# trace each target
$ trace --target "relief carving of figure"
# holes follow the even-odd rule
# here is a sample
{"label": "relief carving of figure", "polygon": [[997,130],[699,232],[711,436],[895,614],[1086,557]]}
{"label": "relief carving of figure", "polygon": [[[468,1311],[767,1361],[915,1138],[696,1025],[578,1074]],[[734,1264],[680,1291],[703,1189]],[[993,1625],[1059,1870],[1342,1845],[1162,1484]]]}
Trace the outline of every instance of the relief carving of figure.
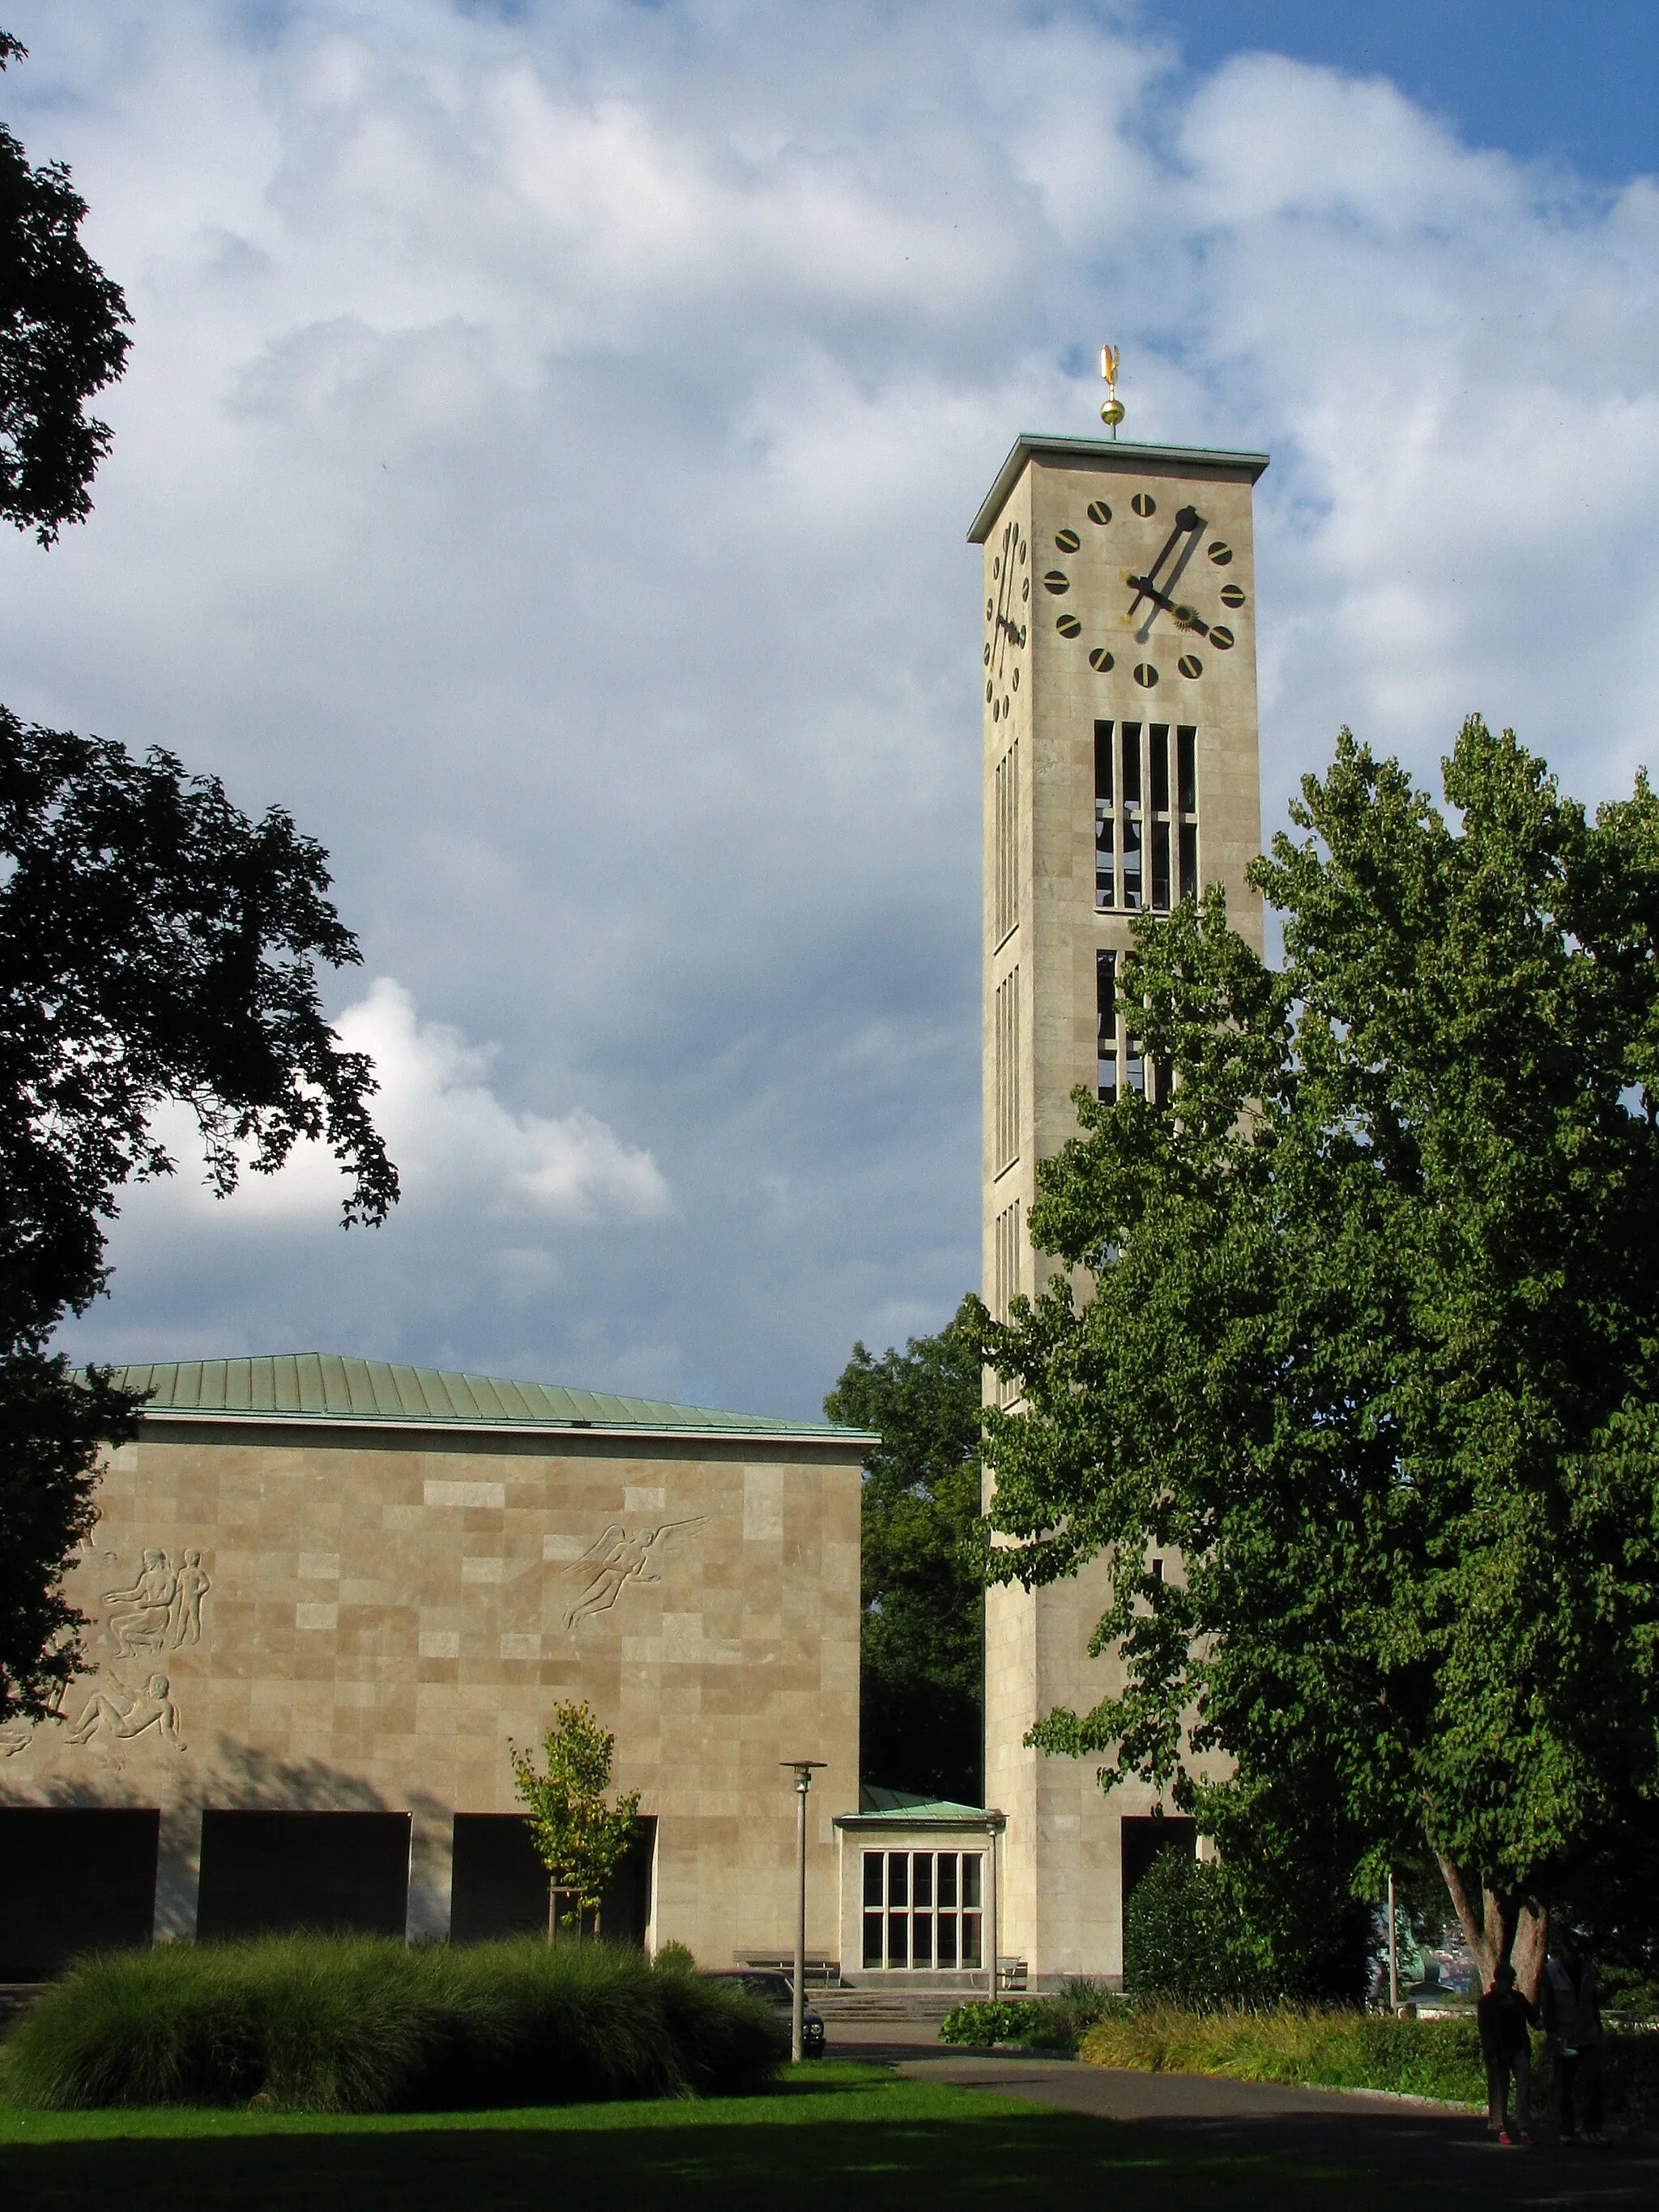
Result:
{"label": "relief carving of figure", "polygon": [[143,1566],[137,1581],[128,1589],[104,1592],[100,1602],[125,1609],[112,1613],[108,1623],[109,1639],[117,1651],[126,1656],[162,1652],[166,1645],[179,1581],[163,1550],[145,1550]]}
{"label": "relief carving of figure", "polygon": [[621,1524],[610,1524],[583,1555],[562,1571],[566,1575],[584,1577],[584,1587],[568,1611],[563,1624],[567,1632],[573,1632],[582,1619],[611,1609],[628,1583],[655,1583],[662,1578],[650,1570],[654,1548],[672,1530],[698,1524],[704,1516],[698,1515],[629,1534]]}
{"label": "relief carving of figure", "polygon": [[116,1695],[99,1691],[88,1702],[77,1723],[66,1733],[69,1743],[83,1747],[92,1741],[100,1726],[107,1728],[110,1738],[117,1741],[131,1741],[154,1727],[178,1750],[184,1750],[177,1706],[171,1698],[168,1678],[159,1674],[151,1676],[141,1693],[133,1693],[118,1681],[115,1685]]}
{"label": "relief carving of figure", "polygon": [[178,1572],[171,1615],[168,1649],[198,1644],[201,1636],[201,1601],[212,1588],[212,1582],[202,1566],[199,1549],[185,1550],[182,1565]]}
{"label": "relief carving of figure", "polygon": [[33,1730],[26,1724],[9,1724],[0,1728],[0,1759],[17,1756],[27,1749],[33,1740]]}

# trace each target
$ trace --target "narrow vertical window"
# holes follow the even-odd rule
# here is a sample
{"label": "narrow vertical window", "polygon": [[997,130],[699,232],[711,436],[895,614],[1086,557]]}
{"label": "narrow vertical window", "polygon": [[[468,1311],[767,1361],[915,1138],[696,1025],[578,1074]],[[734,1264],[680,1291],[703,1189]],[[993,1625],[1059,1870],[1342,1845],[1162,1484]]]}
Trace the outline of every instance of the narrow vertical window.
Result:
{"label": "narrow vertical window", "polygon": [[1125,1075],[1128,1089],[1144,1096],[1146,1089],[1146,1061],[1139,1041],[1133,1036],[1125,1036]]}
{"label": "narrow vertical window", "polygon": [[1018,921],[1020,890],[1019,851],[1019,744],[1017,738],[1008,753],[1008,890],[1007,929],[1012,930]]}
{"label": "narrow vertical window", "polygon": [[1168,725],[1153,724],[1149,726],[1150,808],[1155,812],[1170,811],[1169,748],[1170,728]]}
{"label": "narrow vertical window", "polygon": [[1180,868],[1180,895],[1183,899],[1195,897],[1198,890],[1198,846],[1196,823],[1182,822],[1179,829]]}
{"label": "narrow vertical window", "polygon": [[996,766],[994,788],[993,942],[1000,945],[1018,923],[1019,893],[1018,843],[1018,743],[1017,739]]}
{"label": "narrow vertical window", "polygon": [[1116,954],[1110,950],[1097,950],[1097,1097],[1102,1103],[1115,1103],[1117,1092]]}
{"label": "narrow vertical window", "polygon": [[1019,1045],[1019,970],[1016,967],[997,988],[994,1008],[994,1147],[997,1173],[1000,1174],[1018,1158],[1020,1151]]}
{"label": "narrow vertical window", "polygon": [[1111,910],[1115,905],[1115,843],[1114,811],[1114,723],[1097,719],[1094,725],[1094,757],[1096,873],[1096,910]]}
{"label": "narrow vertical window", "polygon": [[1125,807],[1139,807],[1141,796],[1141,761],[1140,753],[1141,724],[1126,722],[1121,726],[1121,795]]}
{"label": "narrow vertical window", "polygon": [[1112,807],[1114,796],[1113,766],[1113,721],[1097,720],[1094,724],[1095,793],[1097,806]]}
{"label": "narrow vertical window", "polygon": [[1138,817],[1126,812],[1122,823],[1123,844],[1122,866],[1123,875],[1123,906],[1132,911],[1140,908],[1142,885],[1142,824]]}
{"label": "narrow vertical window", "polygon": [[1165,820],[1158,819],[1151,823],[1152,856],[1152,906],[1155,910],[1168,913],[1170,906],[1170,824]]}
{"label": "narrow vertical window", "polygon": [[1179,811],[1186,815],[1197,812],[1195,755],[1196,728],[1193,726],[1182,726],[1177,728],[1177,796]]}

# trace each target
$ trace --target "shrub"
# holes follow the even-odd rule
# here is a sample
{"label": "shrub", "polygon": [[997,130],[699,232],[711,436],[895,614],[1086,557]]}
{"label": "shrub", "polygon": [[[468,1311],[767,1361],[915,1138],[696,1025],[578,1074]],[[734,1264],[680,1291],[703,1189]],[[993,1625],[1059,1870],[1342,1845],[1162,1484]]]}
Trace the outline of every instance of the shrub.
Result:
{"label": "shrub", "polygon": [[1080,1978],[1068,1983],[1056,1996],[1048,1999],[980,2001],[957,2005],[946,2016],[939,2031],[941,2042],[982,2046],[1000,2043],[1017,2043],[1034,2048],[1077,2051],[1084,2034],[1111,2008],[1121,2007],[1122,2000],[1103,1984]]}
{"label": "shrub", "polygon": [[89,1958],[34,2003],[13,2033],[8,2086],[18,2103],[45,2107],[242,2103],[257,2095],[283,2109],[337,2112],[538,2104],[684,2094],[742,2094],[769,2079],[784,2051],[771,2010],[739,1990],[672,1972],[656,1975],[641,1954],[600,1944],[546,1946],[531,1938],[469,1948],[413,1950],[384,1939],[292,1936],[209,1947],[186,1944]]}
{"label": "shrub", "polygon": [[1127,1994],[1191,2008],[1264,2003],[1277,1995],[1271,1963],[1247,1922],[1242,1903],[1218,1862],[1195,1862],[1175,1850],[1160,1851],[1133,1891],[1125,1917],[1124,1984]]}

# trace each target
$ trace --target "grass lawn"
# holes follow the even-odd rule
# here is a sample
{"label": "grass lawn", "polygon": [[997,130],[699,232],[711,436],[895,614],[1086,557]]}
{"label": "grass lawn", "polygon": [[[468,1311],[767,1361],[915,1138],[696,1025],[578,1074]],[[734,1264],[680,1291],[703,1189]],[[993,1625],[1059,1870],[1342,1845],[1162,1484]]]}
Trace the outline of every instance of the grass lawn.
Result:
{"label": "grass lawn", "polygon": [[[1400,2185],[1326,2167],[1210,2154],[1182,2135],[1025,2106],[988,2093],[899,2079],[870,2066],[832,2060],[800,2069],[772,2094],[742,2100],[634,2103],[519,2111],[337,2118],[198,2109],[40,2113],[0,2107],[0,2203],[32,2212],[117,2205],[130,2212],[264,2212],[288,2207],[328,2212],[496,2212],[587,2203],[600,2212],[732,2212],[732,2208],[775,2204],[799,2212],[921,2212],[926,2208],[1124,2203],[1138,2212],[1328,2212],[1334,2185],[1346,2212],[1398,2212]],[[1455,2207],[1468,2197],[1419,2188],[1417,2194]]]}

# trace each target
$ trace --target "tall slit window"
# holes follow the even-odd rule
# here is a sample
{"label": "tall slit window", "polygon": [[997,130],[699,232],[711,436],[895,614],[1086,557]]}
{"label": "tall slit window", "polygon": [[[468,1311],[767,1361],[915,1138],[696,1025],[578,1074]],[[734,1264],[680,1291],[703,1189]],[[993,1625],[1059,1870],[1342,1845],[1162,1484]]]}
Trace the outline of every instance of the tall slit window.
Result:
{"label": "tall slit window", "polygon": [[1000,945],[1018,924],[1019,899],[1018,815],[1019,748],[1018,739],[1009,748],[995,769],[994,837],[993,942]]}
{"label": "tall slit window", "polygon": [[1115,876],[1115,822],[1114,810],[1114,722],[1097,720],[1094,726],[1096,859],[1096,908],[1102,911],[1113,909],[1116,904]]}
{"label": "tall slit window", "polygon": [[1196,897],[1199,888],[1199,873],[1196,759],[1196,727],[1192,726],[1176,726],[1176,797],[1179,878],[1176,896],[1181,898]]}
{"label": "tall slit window", "polygon": [[1020,1148],[1019,1079],[1019,970],[1016,967],[996,989],[994,1009],[994,1145],[996,1173],[1000,1174],[1018,1159]]}
{"label": "tall slit window", "polygon": [[1111,950],[1097,950],[1097,1086],[1098,1100],[1109,1104],[1116,1100],[1118,1080],[1116,991],[1116,953]]}
{"label": "tall slit window", "polygon": [[983,1855],[981,1851],[866,1850],[862,1853],[862,1961],[865,1970],[954,1971],[979,1969],[983,1964]]}

